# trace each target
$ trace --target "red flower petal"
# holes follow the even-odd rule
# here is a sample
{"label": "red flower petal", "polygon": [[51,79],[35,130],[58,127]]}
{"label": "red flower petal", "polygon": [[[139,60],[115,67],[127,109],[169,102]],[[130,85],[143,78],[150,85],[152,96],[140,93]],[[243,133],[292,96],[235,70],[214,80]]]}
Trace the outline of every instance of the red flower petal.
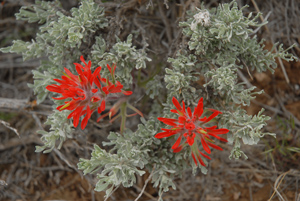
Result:
{"label": "red flower petal", "polygon": [[109,64],[107,64],[107,67],[111,74],[112,74],[111,68]]}
{"label": "red flower petal", "polygon": [[85,65],[87,65],[83,56],[82,54],[80,57],[80,59]]}
{"label": "red flower petal", "polygon": [[208,145],[207,144],[207,143],[203,137],[202,136],[201,141],[202,145],[205,151],[209,154],[211,153],[211,151]]}
{"label": "red flower petal", "polygon": [[100,109],[102,110],[100,111],[104,111],[105,109],[105,103],[104,99],[101,103]]}
{"label": "red flower petal", "polygon": [[222,134],[226,134],[230,131],[229,130],[225,128],[220,128],[222,129],[217,129],[213,130],[207,129],[207,132],[210,134],[218,134],[216,135]]}
{"label": "red flower petal", "polygon": [[204,122],[206,121],[207,117],[202,117],[204,118],[200,118],[197,120]]}
{"label": "red flower petal", "polygon": [[81,123],[81,129],[83,130],[86,126],[88,121],[91,116],[91,111],[89,106],[86,107],[88,108],[84,111],[82,112],[87,114],[85,116]]}
{"label": "red flower petal", "polygon": [[64,68],[64,69],[66,73],[69,77],[70,78],[76,80],[77,80],[77,77],[73,74],[66,68]]}
{"label": "red flower petal", "polygon": [[217,128],[216,124],[215,126],[207,127],[205,128],[208,130],[212,130]]}
{"label": "red flower petal", "polygon": [[178,115],[178,111],[174,109],[169,110],[173,113],[177,113]]}
{"label": "red flower petal", "polygon": [[202,166],[206,166],[199,154],[196,154],[198,160]]}
{"label": "red flower petal", "polygon": [[116,69],[116,65],[114,63],[114,67],[112,75],[114,75]]}
{"label": "red flower petal", "polygon": [[201,99],[199,100],[197,106],[194,111],[194,114],[193,114],[195,117],[196,118],[202,117],[201,116],[203,112],[203,98],[199,98]]}
{"label": "red flower petal", "polygon": [[187,138],[187,142],[191,147],[194,143],[195,133],[193,133],[192,136],[189,136],[188,134]]}
{"label": "red flower petal", "polygon": [[83,66],[81,64],[75,63],[74,62],[75,68],[76,70],[79,75],[83,74],[83,70],[82,72]]}
{"label": "red flower petal", "polygon": [[168,118],[159,117],[157,118],[160,122],[161,121],[166,124],[169,125],[174,126],[178,126],[176,125],[178,124],[174,123],[178,121],[176,119],[172,119]]}
{"label": "red flower petal", "polygon": [[80,107],[78,107],[72,112],[68,115],[67,119],[69,119],[73,117],[77,114],[81,114],[82,110],[84,106]]}
{"label": "red flower petal", "polygon": [[61,93],[62,91],[62,90],[58,85],[52,84],[53,85],[49,85],[45,88],[48,90],[52,92]]}
{"label": "red flower petal", "polygon": [[197,161],[193,152],[191,154],[195,164],[197,165],[195,166],[199,165],[197,163]]}
{"label": "red flower petal", "polygon": [[79,123],[80,115],[79,114],[73,117],[73,126],[76,128],[77,127]]}
{"label": "red flower petal", "polygon": [[227,140],[216,135],[212,133],[209,133],[209,135],[214,137],[220,140],[220,141],[227,142],[229,142]]}
{"label": "red flower petal", "polygon": [[185,113],[185,104],[183,100],[182,103],[182,112]]}
{"label": "red flower petal", "polygon": [[182,137],[182,135],[180,135],[172,147],[172,149],[176,149],[179,145],[181,141]]}
{"label": "red flower petal", "polygon": [[76,108],[77,109],[73,111],[68,117],[68,119],[72,117],[73,117],[73,124],[75,128],[78,126],[81,113],[84,106],[80,107]]}
{"label": "red flower petal", "polygon": [[[66,81],[64,80],[56,79],[52,79],[55,81],[61,84],[66,84]],[[64,75],[63,77],[65,77]],[[50,86],[50,85],[49,84],[49,86]]]}
{"label": "red flower petal", "polygon": [[173,149],[173,153],[177,153],[181,151],[183,148],[182,144],[181,146],[179,146],[175,149]]}
{"label": "red flower petal", "polygon": [[187,110],[189,117],[192,118],[192,113],[190,107],[188,107]]}
{"label": "red flower petal", "polygon": [[[91,61],[86,62],[83,56],[81,56],[80,59],[84,66],[78,63],[74,63],[78,75],[74,75],[68,68],[64,68],[63,76],[61,76],[61,80],[59,79],[53,79],[60,85],[53,84],[46,87],[47,90],[61,94],[61,97],[53,98],[57,100],[70,99],[72,101],[66,101],[64,105],[57,106],[57,109],[61,111],[64,110],[70,110],[72,111],[68,117],[69,119],[73,117],[73,123],[75,127],[78,125],[80,117],[84,115],[84,117],[81,123],[81,129],[85,128],[89,119],[96,107],[99,113],[103,112],[105,109],[105,101],[106,96],[110,93],[119,93],[121,92],[126,95],[130,95],[133,93],[130,91],[122,91],[123,85],[118,81],[114,80],[115,84],[109,81],[109,79],[101,78],[100,74],[101,68],[100,66],[95,69],[92,74],[91,67]],[[116,65],[114,65],[113,70],[108,66],[111,74],[115,74]],[[102,118],[112,113],[112,109],[110,112],[98,118],[98,122]],[[141,114],[139,110],[137,114]],[[83,110],[84,107],[87,110]],[[95,108],[92,111],[91,108]]]}
{"label": "red flower petal", "polygon": [[[87,65],[87,66],[90,70],[91,65],[91,61],[89,61]],[[86,66],[86,63],[85,64]]]}
{"label": "red flower petal", "polygon": [[92,85],[92,84],[97,77],[98,76],[100,76],[101,67],[97,67],[91,77],[90,81],[90,85]]}
{"label": "red flower petal", "polygon": [[99,81],[97,77],[96,79],[95,77],[94,82],[99,89],[103,88],[101,86],[101,85],[100,81]]}
{"label": "red flower petal", "polygon": [[209,157],[209,156],[198,150],[201,155],[206,158],[210,160],[212,159]]}
{"label": "red flower petal", "polygon": [[108,89],[109,92],[112,93],[118,93],[123,92],[121,90],[123,87],[123,85],[117,85],[119,86],[111,85]]}
{"label": "red flower petal", "polygon": [[186,117],[182,116],[179,116],[178,118],[178,122],[182,124],[184,124],[186,121]]}
{"label": "red flower petal", "polygon": [[213,148],[221,151],[224,150],[222,148],[216,145],[209,142],[207,142],[208,145]]}
{"label": "red flower petal", "polygon": [[174,96],[172,99],[172,101],[176,108],[180,111],[182,111],[182,109],[178,101]]}
{"label": "red flower petal", "polygon": [[206,123],[213,119],[215,117],[219,114],[221,114],[223,113],[217,110],[211,109],[209,110],[213,111],[213,114],[208,117],[204,122]]}
{"label": "red flower petal", "polygon": [[[221,112],[217,110],[211,109],[209,110],[213,112],[209,117],[205,117],[201,118],[203,111],[203,97],[199,100],[196,108],[195,108],[193,114],[190,107],[187,108],[187,114],[185,111],[185,104],[182,100],[182,108],[178,101],[174,96],[172,101],[176,109],[171,109],[170,111],[179,115],[178,119],[158,118],[159,120],[168,125],[174,126],[170,129],[161,129],[164,131],[155,135],[156,138],[160,138],[169,137],[173,135],[180,134],[176,141],[172,147],[174,154],[182,150],[184,146],[188,144],[192,147],[197,141],[196,134],[200,137],[201,143],[205,152],[209,154],[211,153],[210,147],[219,150],[223,150],[222,148],[210,142],[212,141],[210,136],[214,137],[220,140],[220,141],[227,142],[227,140],[218,136],[221,134],[225,134],[229,132],[229,130],[225,128],[218,129],[216,125],[209,127],[202,127],[202,125],[209,122]],[[211,160],[211,158],[207,155],[198,150],[198,153],[191,153],[194,161],[197,166],[198,162],[203,166],[206,166],[202,158],[201,157]],[[186,139],[186,142],[180,146],[183,135]]]}
{"label": "red flower petal", "polygon": [[123,91],[121,92],[125,95],[130,95],[134,92],[130,91]]}
{"label": "red flower petal", "polygon": [[167,132],[163,132],[156,134],[154,137],[158,139],[159,139],[172,136],[173,135],[177,134],[177,132],[165,131]]}

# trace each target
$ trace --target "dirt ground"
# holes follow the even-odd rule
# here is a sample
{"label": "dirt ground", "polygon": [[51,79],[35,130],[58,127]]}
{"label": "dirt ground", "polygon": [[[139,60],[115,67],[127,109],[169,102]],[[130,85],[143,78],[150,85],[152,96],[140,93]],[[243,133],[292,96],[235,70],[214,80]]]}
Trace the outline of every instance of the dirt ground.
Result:
{"label": "dirt ground", "polygon": [[[207,176],[199,173],[194,177],[189,169],[184,174],[182,178],[176,179],[177,190],[171,190],[163,195],[163,199],[167,201],[230,201],[234,200],[243,201],[262,201],[271,200],[300,201],[300,62],[287,62],[277,60],[278,66],[274,74],[267,72],[262,73],[252,72],[250,77],[247,71],[239,72],[240,80],[246,82],[248,87],[254,85],[259,89],[263,89],[266,93],[258,96],[247,110],[249,114],[256,114],[263,106],[266,114],[272,117],[265,129],[270,132],[276,132],[277,138],[266,137],[256,146],[242,146],[249,159],[229,160],[230,150],[229,145],[225,145],[225,150],[219,154],[211,161]],[[39,60],[32,60],[23,62],[21,55],[0,53],[0,200],[7,201],[35,201],[46,200],[99,201],[103,200],[104,193],[93,191],[97,179],[91,175],[83,176],[82,172],[77,170],[77,163],[80,157],[89,158],[93,142],[99,144],[106,138],[97,134],[97,129],[90,125],[88,134],[78,130],[73,139],[66,141],[60,150],[55,149],[49,154],[35,153],[35,146],[42,144],[37,130],[50,128],[43,123],[51,112],[52,100],[48,100],[37,106],[35,96],[27,84],[33,82],[31,71],[39,65]],[[246,11],[256,12],[259,8],[263,13],[264,17],[268,16],[270,23],[259,32],[259,37],[266,39],[265,45],[267,49],[271,49],[274,41],[283,43],[286,48],[294,43],[299,45],[291,50],[293,54],[300,56],[299,44],[300,40],[300,2],[295,0],[285,1],[278,0],[260,1],[246,0],[238,3],[243,5],[250,4]],[[33,1],[22,0],[18,1],[7,0],[0,3],[0,47],[9,46],[14,39],[30,40],[35,36],[38,25],[15,20],[14,14],[18,12],[21,5],[25,5]],[[140,192],[147,177],[138,177],[138,181],[133,187],[128,189],[120,187],[108,200],[117,201],[134,200]],[[140,200],[158,200],[158,191],[148,185],[144,194]],[[73,0],[64,1],[65,7],[70,8],[75,4]],[[205,1],[210,6],[214,6],[221,1]],[[195,1],[186,1],[190,3]]]}

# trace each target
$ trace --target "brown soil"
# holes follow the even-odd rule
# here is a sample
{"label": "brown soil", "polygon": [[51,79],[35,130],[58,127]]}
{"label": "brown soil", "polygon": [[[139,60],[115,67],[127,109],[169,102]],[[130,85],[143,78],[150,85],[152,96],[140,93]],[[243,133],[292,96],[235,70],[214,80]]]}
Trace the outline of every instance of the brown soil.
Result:
{"label": "brown soil", "polygon": [[[300,200],[300,161],[300,152],[291,151],[293,147],[300,148],[300,78],[300,62],[283,62],[283,66],[289,80],[289,84],[279,64],[274,74],[267,72],[262,73],[252,72],[253,81],[245,70],[242,74],[247,78],[248,83],[264,90],[266,94],[258,96],[248,109],[249,114],[256,114],[263,106],[266,110],[264,113],[272,117],[266,130],[277,133],[277,138],[266,137],[256,146],[242,146],[248,156],[248,160],[228,160],[230,145],[211,161],[210,168],[207,175],[198,174],[194,177],[190,171],[186,171],[181,178],[176,179],[177,190],[171,190],[163,195],[164,200],[171,201],[230,201],[234,200],[243,201],[265,201],[269,199],[274,200]],[[92,147],[92,143],[101,142],[106,138],[97,135],[97,129],[92,126],[88,128],[89,132],[78,132],[73,140],[67,140],[61,150],[55,150],[48,154],[36,153],[34,147],[41,144],[40,135],[35,131],[49,128],[43,124],[51,111],[51,101],[47,100],[42,105],[36,105],[35,97],[31,89],[27,88],[27,83],[32,83],[32,77],[31,70],[38,66],[38,61],[34,60],[23,62],[20,55],[0,53],[0,120],[10,123],[11,128],[0,122],[0,200],[7,201],[14,200],[18,201],[61,200],[72,200],[101,201],[106,193],[93,191],[97,179],[90,175],[83,176],[83,172],[76,170],[76,165],[80,157],[85,158],[90,157],[90,150],[86,149]],[[37,26],[36,24],[29,24],[15,20],[14,15],[23,3],[28,1],[12,1],[6,0],[0,6],[0,47],[9,45],[13,39],[29,40],[34,36]],[[300,43],[300,31],[297,25],[289,35],[284,31],[279,36],[276,24],[280,24],[285,17],[284,9],[288,9],[289,13],[299,13],[296,6],[284,7],[280,0],[271,0],[268,4],[263,1],[257,1],[259,6],[264,13],[272,9],[276,16],[272,15],[269,20],[275,27],[269,26],[270,34],[265,31],[261,32],[262,37],[271,38],[284,43],[286,47],[290,45],[289,41]],[[140,192],[147,177],[138,177],[138,183],[129,189],[120,187],[108,200],[134,200]],[[157,200],[159,196],[157,190],[152,188],[149,183],[145,193],[140,200]],[[65,1],[65,6],[74,5],[74,0]],[[252,1],[246,1],[250,3],[249,11],[257,12],[251,3]],[[295,48],[291,51],[299,56],[300,54],[299,48]],[[265,47],[271,50],[272,44],[269,39]],[[292,15],[289,22],[300,21]],[[274,5],[283,10],[282,12],[277,11]],[[206,1],[213,5],[218,1]],[[17,129],[19,136],[14,132],[13,128]],[[278,189],[278,193],[274,193],[274,188]],[[141,4],[147,1],[137,1]],[[278,17],[281,13],[282,18]]]}

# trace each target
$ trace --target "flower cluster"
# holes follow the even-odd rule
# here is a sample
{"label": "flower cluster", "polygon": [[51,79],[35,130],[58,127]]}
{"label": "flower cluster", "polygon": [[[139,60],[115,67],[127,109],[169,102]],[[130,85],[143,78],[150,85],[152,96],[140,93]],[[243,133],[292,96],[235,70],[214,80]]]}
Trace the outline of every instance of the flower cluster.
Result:
{"label": "flower cluster", "polygon": [[73,123],[74,127],[77,127],[79,123],[80,117],[85,115],[81,123],[81,128],[84,129],[93,112],[96,110],[99,114],[105,110],[105,102],[109,97],[110,94],[118,93],[122,93],[125,95],[130,95],[133,93],[130,91],[122,91],[123,85],[119,81],[115,81],[114,73],[115,73],[116,66],[113,67],[113,70],[108,64],[107,67],[111,74],[112,78],[112,82],[110,82],[108,78],[102,78],[100,74],[101,67],[97,67],[92,74],[91,67],[91,60],[87,64],[81,55],[80,60],[84,63],[85,67],[78,63],[74,63],[76,70],[78,74],[77,76],[73,74],[66,68],[64,68],[65,72],[61,79],[53,79],[60,84],[59,85],[55,84],[49,85],[45,88],[52,92],[60,93],[63,96],[58,98],[53,98],[57,100],[72,99],[65,102],[65,104],[57,107],[57,110],[68,110],[73,111],[69,114],[68,119],[73,118]]}
{"label": "flower cluster", "polygon": [[[209,117],[201,117],[203,113],[203,98],[200,99],[196,108],[195,108],[193,114],[190,107],[185,108],[185,104],[182,100],[182,107],[177,99],[173,97],[172,101],[176,108],[170,111],[179,115],[178,119],[173,119],[160,117],[157,119],[168,125],[173,126],[170,129],[162,128],[163,132],[156,134],[155,137],[159,139],[179,134],[179,136],[172,147],[174,153],[181,151],[185,146],[189,145],[191,148],[191,154],[194,161],[197,166],[197,159],[201,165],[206,166],[201,157],[202,156],[208,159],[212,159],[207,155],[211,153],[210,147],[219,150],[223,150],[222,148],[214,144],[212,137],[224,142],[227,142],[227,140],[217,135],[229,133],[229,129],[223,128],[217,129],[217,126],[205,127],[205,124],[208,123],[221,112],[213,109],[208,109],[213,112]],[[200,151],[198,147],[198,140],[201,143],[203,148],[207,154]],[[184,138],[186,140],[181,140]]]}

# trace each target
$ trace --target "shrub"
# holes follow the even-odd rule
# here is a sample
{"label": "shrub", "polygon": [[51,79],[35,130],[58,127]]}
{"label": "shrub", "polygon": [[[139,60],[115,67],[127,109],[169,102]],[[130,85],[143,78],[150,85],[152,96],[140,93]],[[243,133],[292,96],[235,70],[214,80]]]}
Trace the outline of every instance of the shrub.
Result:
{"label": "shrub", "polygon": [[[219,153],[211,153],[210,147],[221,150],[222,143],[215,145],[214,137],[232,146],[230,158],[238,159],[242,156],[247,157],[241,149],[241,143],[252,145],[257,144],[264,135],[276,135],[272,133],[264,133],[263,128],[270,117],[263,115],[263,109],[255,116],[248,115],[242,106],[249,106],[252,99],[264,91],[255,91],[255,87],[247,88],[244,83],[238,82],[237,70],[241,69],[254,70],[260,72],[268,70],[273,72],[276,67],[275,57],[279,57],[288,61],[296,59],[279,45],[276,53],[264,49],[263,41],[258,41],[253,28],[262,27],[266,22],[259,24],[256,19],[262,14],[245,16],[235,1],[228,4],[221,4],[217,8],[207,9],[204,6],[187,11],[187,17],[179,23],[183,33],[177,40],[176,52],[165,61],[157,62],[158,55],[153,54],[142,34],[132,30],[122,42],[120,33],[112,37],[111,33],[118,33],[115,27],[108,24],[112,22],[111,13],[106,13],[102,3],[97,3],[92,0],[82,1],[79,7],[66,12],[61,6],[60,1],[50,2],[36,0],[36,4],[22,7],[16,17],[31,23],[39,23],[40,27],[35,39],[30,42],[15,40],[12,46],[0,49],[4,52],[12,52],[22,54],[24,59],[41,58],[41,65],[33,71],[34,83],[29,85],[37,96],[37,102],[41,103],[48,97],[55,97],[53,111],[46,122],[50,127],[49,131],[39,131],[44,145],[35,147],[37,152],[49,152],[56,146],[60,148],[65,140],[74,136],[81,116],[83,116],[81,128],[85,128],[94,110],[103,115],[99,119],[115,116],[112,120],[121,118],[121,132],[113,130],[107,135],[107,141],[102,142],[106,149],[95,144],[90,159],[79,159],[78,168],[86,174],[97,174],[98,182],[94,189],[98,191],[106,191],[107,198],[118,186],[131,187],[136,181],[136,175],[143,175],[148,171],[154,187],[159,189],[160,195],[171,187],[175,189],[174,178],[181,175],[184,170],[192,168],[194,174],[198,167],[205,175],[209,157]],[[136,130],[132,128],[138,123],[128,120],[127,108],[142,116]],[[141,98],[151,107],[142,109],[142,105],[132,100]],[[156,12],[150,5],[145,12]],[[112,105],[111,109],[105,114],[106,105]],[[217,135],[227,133],[226,140]],[[80,57],[84,65],[77,63]],[[140,4],[141,9],[147,6]],[[121,4],[117,9],[123,9]]]}

